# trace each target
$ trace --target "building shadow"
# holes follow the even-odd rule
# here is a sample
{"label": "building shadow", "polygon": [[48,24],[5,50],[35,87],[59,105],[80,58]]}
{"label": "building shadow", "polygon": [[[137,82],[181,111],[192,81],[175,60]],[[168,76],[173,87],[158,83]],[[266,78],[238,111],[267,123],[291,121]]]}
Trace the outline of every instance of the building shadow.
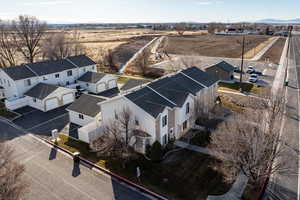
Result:
{"label": "building shadow", "polygon": [[52,147],[49,155],[49,160],[53,160],[56,159],[57,152],[57,148],[56,147]]}
{"label": "building shadow", "polygon": [[78,161],[74,161],[73,164],[72,176],[75,177],[79,176],[81,172],[80,169],[80,162]]}

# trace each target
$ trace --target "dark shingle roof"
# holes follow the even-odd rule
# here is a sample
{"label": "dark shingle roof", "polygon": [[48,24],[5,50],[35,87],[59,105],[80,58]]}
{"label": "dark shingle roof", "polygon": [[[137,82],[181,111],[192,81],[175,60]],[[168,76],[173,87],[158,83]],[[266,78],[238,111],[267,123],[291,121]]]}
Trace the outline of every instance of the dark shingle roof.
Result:
{"label": "dark shingle roof", "polygon": [[220,68],[225,71],[232,72],[230,71],[234,71],[235,67],[225,61],[222,61],[218,63],[209,67],[206,68],[216,67]]}
{"label": "dark shingle roof", "polygon": [[46,84],[44,83],[39,83],[24,94],[26,96],[32,97],[35,98],[42,100],[48,96],[57,89],[58,89],[58,86]]}
{"label": "dark shingle roof", "polygon": [[106,74],[102,73],[90,72],[88,72],[86,73],[77,80],[80,81],[91,83],[96,83],[102,79]]}
{"label": "dark shingle roof", "polygon": [[3,67],[4,73],[5,71],[8,75],[9,76],[14,80],[19,80],[29,78],[36,76],[32,71],[25,66],[23,65],[19,66],[16,66],[4,68]]}
{"label": "dark shingle roof", "polygon": [[172,78],[166,77],[164,78],[147,85],[156,91],[160,94],[174,103],[179,107],[181,107],[184,103],[186,99],[189,94],[187,90],[181,87],[179,84],[172,80]]}
{"label": "dark shingle roof", "polygon": [[41,76],[45,75],[59,72],[72,69],[79,67],[83,67],[96,64],[95,63],[94,61],[93,61],[88,57],[84,55],[79,55],[81,56],[66,57],[68,58],[54,61],[47,61],[39,62],[23,65],[10,67],[3,69],[13,80],[19,80],[33,77],[38,76],[36,75]]}
{"label": "dark shingle roof", "polygon": [[203,71],[197,67],[193,67],[186,69],[181,72],[183,73],[200,83],[208,87],[212,85],[217,82],[218,82],[218,79],[214,77]]}
{"label": "dark shingle roof", "polygon": [[96,63],[91,59],[85,55],[77,55],[79,56],[75,56],[67,57],[68,61],[69,60],[77,66],[79,67],[83,67],[91,65],[95,65]]}
{"label": "dark shingle roof", "polygon": [[118,87],[113,88],[108,90],[106,90],[97,94],[99,96],[101,96],[111,98],[117,96],[120,92]]}
{"label": "dark shingle roof", "polygon": [[77,68],[75,66],[66,60],[59,60],[55,61],[50,61],[40,62],[29,64],[26,65],[33,71],[40,76],[59,72],[67,70],[72,70],[70,69]]}
{"label": "dark shingle roof", "polygon": [[168,107],[172,108],[176,106],[149,88],[147,87],[143,87],[145,88],[140,89],[129,94],[124,96],[151,115],[155,118],[167,107]]}
{"label": "dark shingle roof", "polygon": [[132,88],[136,87],[140,85],[142,85],[146,83],[147,83],[147,81],[138,79],[129,79],[121,88],[121,90],[128,90]]}
{"label": "dark shingle roof", "polygon": [[105,101],[106,100],[92,95],[82,94],[79,98],[72,103],[67,109],[68,110],[74,111],[86,115],[93,117],[94,117],[101,111],[100,106],[96,105],[99,103],[103,101]]}

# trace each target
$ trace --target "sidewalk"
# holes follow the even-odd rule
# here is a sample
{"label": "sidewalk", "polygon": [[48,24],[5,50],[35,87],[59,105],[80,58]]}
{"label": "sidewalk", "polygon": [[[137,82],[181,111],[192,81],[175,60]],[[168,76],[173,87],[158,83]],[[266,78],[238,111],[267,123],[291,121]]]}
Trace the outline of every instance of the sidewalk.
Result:
{"label": "sidewalk", "polygon": [[279,38],[278,36],[277,38],[276,38],[273,40],[259,52],[251,59],[249,60],[255,61],[259,61],[257,60],[261,59],[262,56],[274,45]]}

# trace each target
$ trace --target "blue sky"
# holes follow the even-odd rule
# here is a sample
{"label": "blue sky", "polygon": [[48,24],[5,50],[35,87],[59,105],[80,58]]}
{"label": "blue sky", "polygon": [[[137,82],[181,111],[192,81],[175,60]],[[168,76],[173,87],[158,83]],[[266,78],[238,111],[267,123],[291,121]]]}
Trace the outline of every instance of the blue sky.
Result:
{"label": "blue sky", "polygon": [[208,0],[1,0],[0,13],[0,19],[13,19],[21,14],[25,14],[35,16],[50,23],[67,23],[102,22],[106,23],[113,22],[180,22],[185,21],[208,22],[215,21],[220,22],[254,21],[259,19],[270,18],[287,19],[300,18],[300,0]]}

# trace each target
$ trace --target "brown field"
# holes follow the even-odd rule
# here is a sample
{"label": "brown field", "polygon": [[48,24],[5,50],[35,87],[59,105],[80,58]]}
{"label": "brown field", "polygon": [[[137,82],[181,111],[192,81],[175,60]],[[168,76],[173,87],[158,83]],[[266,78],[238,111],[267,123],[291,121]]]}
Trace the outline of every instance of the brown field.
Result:
{"label": "brown field", "polygon": [[[220,57],[237,58],[241,57],[242,52],[241,51],[241,45],[237,41],[242,40],[242,36],[229,36],[207,35],[200,35],[198,36],[182,36],[184,37],[175,36],[169,37],[168,42],[166,47],[166,51],[170,54],[174,54],[194,56],[203,56]],[[255,48],[260,44],[264,42],[270,38],[269,36],[255,35],[247,35],[246,40],[250,44],[246,45],[245,52]]]}
{"label": "brown field", "polygon": [[267,61],[272,63],[279,64],[281,56],[286,40],[286,38],[279,38],[279,40],[264,54],[260,60],[261,61]]}
{"label": "brown field", "polygon": [[[156,31],[149,29],[124,29],[120,30],[110,29],[104,30],[78,30],[80,34],[79,42],[85,46],[87,54],[96,61],[99,59],[99,51],[105,51],[110,49],[114,51],[117,58],[116,65],[123,64],[136,52],[145,45],[153,38],[157,36],[168,35],[177,35],[176,31]],[[189,31],[184,33],[186,35],[195,35],[206,34],[206,31]],[[67,31],[70,38],[72,37],[72,31]],[[54,31],[51,32],[57,32],[55,29]]]}

